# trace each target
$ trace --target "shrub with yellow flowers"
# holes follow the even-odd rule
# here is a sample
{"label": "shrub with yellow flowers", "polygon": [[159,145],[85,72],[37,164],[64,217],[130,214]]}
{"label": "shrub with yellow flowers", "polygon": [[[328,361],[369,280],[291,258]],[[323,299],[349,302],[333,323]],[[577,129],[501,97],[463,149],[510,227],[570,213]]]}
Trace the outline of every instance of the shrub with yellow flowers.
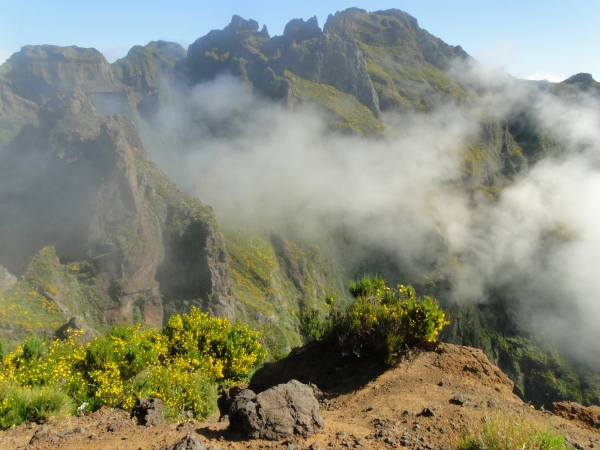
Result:
{"label": "shrub with yellow flowers", "polygon": [[104,405],[131,409],[137,397],[148,396],[161,398],[166,405],[165,417],[174,419],[184,414],[200,419],[208,416],[216,408],[216,388],[246,380],[265,358],[265,352],[260,343],[258,333],[239,323],[231,324],[227,319],[213,318],[193,307],[189,314],[173,315],[163,331],[140,326],[114,326],[105,336],[96,338],[88,343],[81,342],[82,331],[74,331],[64,340],[43,341],[32,335],[13,351],[4,356],[0,362],[0,427],[4,428],[24,421],[53,415],[74,413],[76,404],[85,405],[92,411]]}
{"label": "shrub with yellow flowers", "polygon": [[321,339],[329,340],[340,349],[343,354],[354,354],[358,355],[377,354],[383,355],[387,363],[393,363],[403,348],[425,342],[434,342],[442,328],[449,323],[436,301],[428,296],[417,297],[412,287],[400,285],[395,289],[389,288],[381,277],[374,276],[351,282],[349,286],[350,293],[355,297],[354,302],[343,312],[338,308],[333,308],[328,317],[320,322],[313,317],[311,319],[319,331]]}

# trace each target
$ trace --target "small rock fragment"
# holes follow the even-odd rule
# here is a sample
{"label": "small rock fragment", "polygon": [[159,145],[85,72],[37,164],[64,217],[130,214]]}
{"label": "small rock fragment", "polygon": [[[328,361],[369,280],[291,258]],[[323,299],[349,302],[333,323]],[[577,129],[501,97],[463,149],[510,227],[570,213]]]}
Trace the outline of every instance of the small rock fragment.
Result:
{"label": "small rock fragment", "polygon": [[420,416],[427,417],[431,417],[435,416],[435,413],[434,413],[432,408],[430,407],[425,407],[419,415]]}
{"label": "small rock fragment", "polygon": [[465,406],[471,403],[472,402],[472,398],[462,395],[455,395],[455,396],[451,398],[449,402],[453,404],[461,406]]}
{"label": "small rock fragment", "polygon": [[49,426],[44,426],[36,430],[36,431],[30,440],[29,445],[33,445],[43,440],[49,439],[51,430]]}

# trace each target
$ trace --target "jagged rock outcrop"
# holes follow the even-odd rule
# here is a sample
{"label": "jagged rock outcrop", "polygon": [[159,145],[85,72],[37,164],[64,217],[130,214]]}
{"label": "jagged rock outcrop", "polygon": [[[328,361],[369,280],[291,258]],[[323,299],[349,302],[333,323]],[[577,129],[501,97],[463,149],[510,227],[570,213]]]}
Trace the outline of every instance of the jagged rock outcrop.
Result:
{"label": "jagged rock outcrop", "polygon": [[283,36],[289,41],[290,45],[292,41],[298,44],[306,40],[319,37],[324,33],[319,26],[316,15],[305,22],[303,19],[293,19],[285,25]]}
{"label": "jagged rock outcrop", "polygon": [[[52,243],[61,261],[78,261],[89,265],[90,277],[108,322],[132,322],[137,313],[148,323],[161,325],[164,317],[164,304],[176,304],[168,312],[183,312],[196,305],[217,315],[234,319],[235,309],[227,258],[211,210],[175,187],[147,157],[136,129],[130,120],[121,116],[99,114],[82,91],[77,89],[70,95],[59,94],[45,104],[38,114],[40,126],[26,128],[2,155],[2,180],[0,218],[0,257],[4,265],[17,273],[35,251]],[[171,263],[185,274],[185,279],[178,279],[178,290],[171,289],[168,279],[164,279],[165,291],[161,287],[157,271],[160,265],[163,273],[172,274]],[[184,261],[172,255],[172,248],[184,248],[190,257]]]}
{"label": "jagged rock outcrop", "polygon": [[141,93],[148,93],[157,91],[160,87],[161,82],[163,78],[173,77],[174,65],[187,54],[186,50],[178,44],[160,40],[158,41],[153,41],[144,46],[137,45],[131,48],[126,56],[118,60],[112,64],[112,69],[116,79],[126,85]]}
{"label": "jagged rock outcrop", "polygon": [[286,49],[278,60],[272,64],[275,72],[288,70],[301,77],[316,83],[330,85],[341,91],[355,96],[357,100],[371,110],[376,117],[379,113],[379,100],[367,71],[366,62],[357,45],[353,42],[349,42],[334,34],[324,34],[317,38],[305,39],[299,44],[293,45]]}

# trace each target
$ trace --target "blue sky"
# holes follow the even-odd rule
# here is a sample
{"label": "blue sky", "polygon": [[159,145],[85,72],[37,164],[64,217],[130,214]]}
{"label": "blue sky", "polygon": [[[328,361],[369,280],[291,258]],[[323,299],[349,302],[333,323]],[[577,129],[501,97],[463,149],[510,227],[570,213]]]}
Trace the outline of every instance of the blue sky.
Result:
{"label": "blue sky", "polygon": [[354,6],[372,11],[393,8],[404,10],[418,19],[420,26],[450,44],[460,45],[475,58],[494,66],[503,67],[513,75],[523,78],[548,78],[556,82],[578,72],[589,72],[600,80],[600,35],[597,31],[600,23],[600,0],[576,0],[570,1],[542,0],[398,0],[394,1],[306,0],[302,2],[221,0],[212,2],[183,0],[161,1],[105,0],[101,2],[30,0],[3,0],[0,18],[0,63],[25,44],[77,45],[96,48],[104,53],[111,62],[126,53],[131,46],[159,39],[174,41],[186,46],[211,30],[226,26],[234,13],[266,24],[271,34],[281,34],[286,23],[293,18],[308,18],[316,15],[323,26],[328,14]]}

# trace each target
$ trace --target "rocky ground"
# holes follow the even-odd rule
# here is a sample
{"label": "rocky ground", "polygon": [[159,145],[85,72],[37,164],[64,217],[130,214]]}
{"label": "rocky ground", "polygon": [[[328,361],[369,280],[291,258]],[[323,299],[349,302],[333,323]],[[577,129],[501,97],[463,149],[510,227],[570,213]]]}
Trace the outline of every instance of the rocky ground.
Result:
{"label": "rocky ground", "polygon": [[402,447],[425,450],[438,449],[450,449],[458,439],[484,419],[498,412],[513,415],[516,421],[524,417],[538,424],[558,431],[566,437],[571,444],[581,449],[600,447],[600,407],[583,408],[573,404],[561,404],[555,413],[533,410],[512,393],[512,383],[498,368],[492,365],[479,349],[441,344],[428,351],[419,352],[408,359],[351,389],[325,396],[321,401],[321,412],[326,427],[319,433],[307,439],[291,438],[281,441],[248,440],[241,434],[228,432],[228,421],[219,422],[217,413],[204,422],[164,423],[149,427],[138,425],[125,411],[104,409],[82,417],[73,417],[57,423],[23,425],[0,433],[0,449],[28,448],[55,449],[85,448],[90,450],[103,449],[156,449],[173,444],[188,433],[197,433],[207,447],[214,446],[221,450],[262,449],[300,450],[335,449],[390,449]]}

